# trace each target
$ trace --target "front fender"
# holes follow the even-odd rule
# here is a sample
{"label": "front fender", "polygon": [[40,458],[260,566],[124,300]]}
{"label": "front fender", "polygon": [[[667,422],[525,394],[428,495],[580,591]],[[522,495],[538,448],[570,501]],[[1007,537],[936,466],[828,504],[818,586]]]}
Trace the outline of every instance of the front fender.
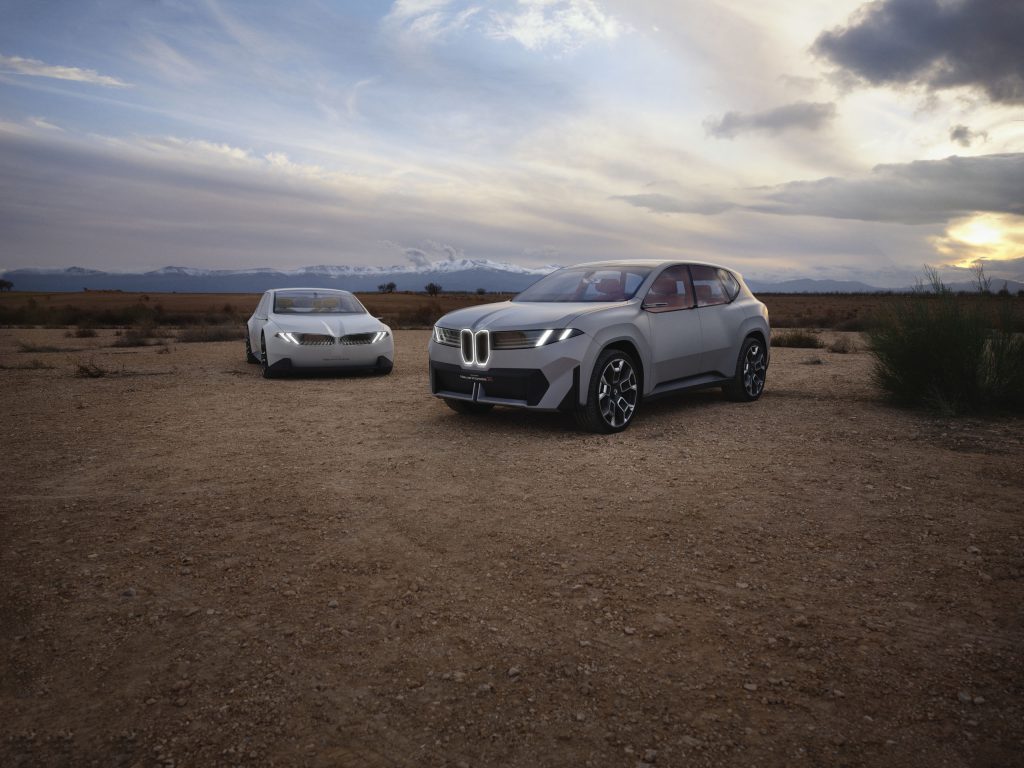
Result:
{"label": "front fender", "polygon": [[592,337],[592,341],[580,365],[580,383],[577,399],[579,405],[585,405],[590,381],[598,356],[609,346],[618,342],[628,342],[638,351],[643,383],[643,394],[647,394],[650,387],[648,383],[651,378],[646,374],[650,370],[651,352],[647,337],[633,321],[600,328]]}

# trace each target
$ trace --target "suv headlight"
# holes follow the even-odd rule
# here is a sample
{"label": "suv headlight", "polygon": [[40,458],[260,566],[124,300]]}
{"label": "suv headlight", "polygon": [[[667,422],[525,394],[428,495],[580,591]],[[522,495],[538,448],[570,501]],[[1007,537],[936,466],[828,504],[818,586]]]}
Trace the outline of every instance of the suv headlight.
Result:
{"label": "suv headlight", "polygon": [[439,344],[456,347],[460,346],[460,330],[447,328],[435,325],[433,329],[433,340]]}
{"label": "suv headlight", "polygon": [[569,339],[582,334],[582,330],[570,328],[560,328],[556,329],[543,329],[520,331],[491,331],[491,343],[492,349],[521,349],[541,347]]}

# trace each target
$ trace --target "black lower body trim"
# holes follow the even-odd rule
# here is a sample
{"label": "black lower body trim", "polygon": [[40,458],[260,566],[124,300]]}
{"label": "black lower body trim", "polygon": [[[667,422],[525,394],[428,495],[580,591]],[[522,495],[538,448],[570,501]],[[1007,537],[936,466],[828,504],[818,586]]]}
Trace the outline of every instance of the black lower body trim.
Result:
{"label": "black lower body trim", "polygon": [[540,369],[506,369],[468,370],[454,364],[431,362],[430,367],[431,387],[433,394],[443,396],[448,393],[468,399],[513,401],[508,404],[523,404],[535,407],[547,393],[550,383]]}

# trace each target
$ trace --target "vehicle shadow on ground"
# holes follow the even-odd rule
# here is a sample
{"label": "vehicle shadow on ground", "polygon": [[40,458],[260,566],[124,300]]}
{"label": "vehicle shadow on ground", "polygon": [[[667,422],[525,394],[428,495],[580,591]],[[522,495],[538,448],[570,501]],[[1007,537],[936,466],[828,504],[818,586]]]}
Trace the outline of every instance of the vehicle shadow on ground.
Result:
{"label": "vehicle shadow on ground", "polygon": [[[295,370],[279,373],[271,379],[276,382],[331,379],[349,379],[386,378],[385,374],[372,370],[360,370],[352,371],[328,369],[322,370]],[[257,369],[254,374],[258,378],[263,378]]]}
{"label": "vehicle shadow on ground", "polygon": [[[462,428],[469,430],[485,430],[494,434],[511,435],[521,434],[574,435],[588,434],[578,427],[571,413],[530,411],[522,409],[498,406],[487,412],[479,414],[458,414],[446,408],[439,408],[434,416],[439,422],[451,418]],[[631,427],[678,415],[718,406],[727,407],[742,405],[728,400],[720,391],[696,391],[671,395],[641,404]]]}

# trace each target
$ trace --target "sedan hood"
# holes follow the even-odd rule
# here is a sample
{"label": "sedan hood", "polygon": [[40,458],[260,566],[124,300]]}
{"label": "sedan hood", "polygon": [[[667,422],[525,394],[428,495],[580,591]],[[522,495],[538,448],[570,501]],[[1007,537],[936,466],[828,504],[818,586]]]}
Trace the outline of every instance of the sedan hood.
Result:
{"label": "sedan hood", "polygon": [[287,332],[317,334],[326,334],[339,337],[349,334],[376,332],[384,327],[380,321],[368,314],[312,315],[288,315],[274,314],[271,319],[280,330]]}

